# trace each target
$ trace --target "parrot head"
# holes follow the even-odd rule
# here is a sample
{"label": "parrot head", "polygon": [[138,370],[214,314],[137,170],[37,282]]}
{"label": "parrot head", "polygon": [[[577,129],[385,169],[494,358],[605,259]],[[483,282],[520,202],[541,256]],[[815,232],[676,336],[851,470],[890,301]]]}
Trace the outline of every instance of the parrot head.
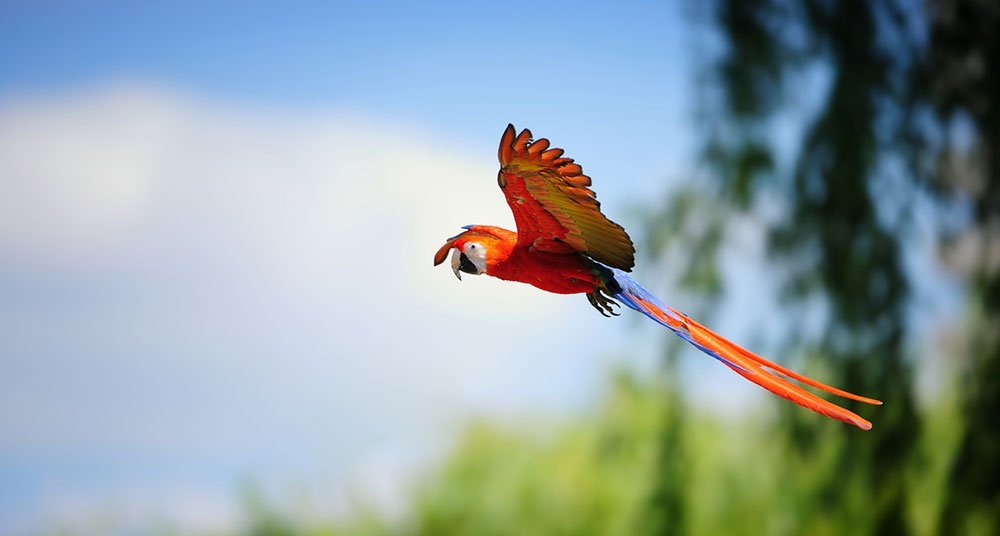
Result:
{"label": "parrot head", "polygon": [[489,260],[494,258],[495,254],[503,249],[499,244],[510,237],[498,235],[492,227],[469,225],[462,228],[467,230],[449,239],[436,253],[434,259],[434,266],[441,264],[451,251],[451,267],[456,276],[461,280],[461,273],[480,275],[486,273]]}

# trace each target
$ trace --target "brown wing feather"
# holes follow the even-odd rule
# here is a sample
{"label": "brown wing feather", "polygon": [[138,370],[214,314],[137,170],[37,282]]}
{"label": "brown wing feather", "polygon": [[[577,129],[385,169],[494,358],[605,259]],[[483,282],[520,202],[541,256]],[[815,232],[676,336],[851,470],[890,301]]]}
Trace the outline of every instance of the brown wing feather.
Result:
{"label": "brown wing feather", "polygon": [[533,140],[530,130],[526,129],[517,134],[513,126],[509,124],[502,137],[498,152],[501,168],[498,181],[512,210],[517,226],[519,244],[554,253],[581,252],[606,265],[629,271],[634,265],[634,245],[623,228],[602,214],[595,194],[589,187],[592,181],[571,158],[563,157],[563,149],[550,148],[548,139]]}

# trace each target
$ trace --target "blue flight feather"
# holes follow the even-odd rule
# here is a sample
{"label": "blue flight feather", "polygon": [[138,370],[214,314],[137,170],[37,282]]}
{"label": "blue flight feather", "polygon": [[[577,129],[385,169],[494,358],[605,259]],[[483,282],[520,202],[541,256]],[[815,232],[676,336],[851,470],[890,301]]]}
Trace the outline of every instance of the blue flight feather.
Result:
{"label": "blue flight feather", "polygon": [[[466,230],[470,230],[471,228],[477,226],[474,224],[470,225],[466,225],[461,227],[461,228]],[[460,233],[447,239],[448,241],[453,240],[465,233]]]}

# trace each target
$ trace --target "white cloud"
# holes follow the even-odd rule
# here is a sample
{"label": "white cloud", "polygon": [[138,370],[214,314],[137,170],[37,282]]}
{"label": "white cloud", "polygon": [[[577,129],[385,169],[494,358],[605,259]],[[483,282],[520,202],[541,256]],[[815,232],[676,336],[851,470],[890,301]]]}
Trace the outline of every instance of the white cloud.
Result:
{"label": "white cloud", "polygon": [[[295,113],[228,106],[139,85],[119,85],[91,91],[0,101],[0,291],[8,298],[0,303],[0,462],[17,463],[34,483],[21,498],[42,510],[65,490],[83,486],[99,505],[102,493],[164,479],[217,494],[244,476],[279,479],[326,473],[340,482],[372,474],[384,475],[371,467],[372,452],[426,453],[442,443],[457,421],[470,414],[544,408],[564,410],[585,400],[607,363],[586,324],[601,322],[580,297],[549,296],[527,287],[473,277],[457,283],[447,267],[431,268],[432,252],[463,223],[512,224],[495,182],[495,140],[456,141],[412,127],[398,127],[348,112]],[[72,474],[93,474],[95,466],[111,473],[104,488]],[[142,460],[141,469],[121,469],[121,460]],[[52,470],[53,457],[77,469]],[[622,334],[609,328],[606,341]]]}
{"label": "white cloud", "polygon": [[128,91],[119,90],[102,94],[58,100],[25,98],[6,102],[0,111],[0,243],[6,249],[38,255],[77,253],[111,237],[134,221],[150,196],[157,169],[176,132],[175,118],[168,102],[151,100]]}

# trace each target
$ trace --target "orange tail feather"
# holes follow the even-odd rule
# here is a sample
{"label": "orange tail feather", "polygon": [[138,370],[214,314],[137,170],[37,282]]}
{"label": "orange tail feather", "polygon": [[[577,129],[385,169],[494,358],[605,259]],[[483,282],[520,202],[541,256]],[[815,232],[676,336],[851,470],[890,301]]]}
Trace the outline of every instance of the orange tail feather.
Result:
{"label": "orange tail feather", "polygon": [[853,394],[824,384],[769,361],[735,344],[686,316],[671,308],[671,312],[683,319],[683,324],[697,343],[721,355],[744,369],[732,368],[740,375],[773,393],[806,408],[831,418],[868,430],[872,429],[872,424],[857,414],[821,398],[784,378],[765,369],[771,369],[776,372],[811,386],[846,398],[871,404],[880,405],[881,401]]}
{"label": "orange tail feather", "polygon": [[671,330],[709,355],[720,361],[745,378],[775,394],[822,415],[868,430],[872,428],[871,423],[853,412],[821,398],[789,380],[789,378],[833,394],[866,403],[880,405],[880,401],[850,393],[824,384],[764,359],[728,340],[676,310],[667,306],[622,271],[604,268],[606,285],[614,291],[614,296],[625,304]]}

